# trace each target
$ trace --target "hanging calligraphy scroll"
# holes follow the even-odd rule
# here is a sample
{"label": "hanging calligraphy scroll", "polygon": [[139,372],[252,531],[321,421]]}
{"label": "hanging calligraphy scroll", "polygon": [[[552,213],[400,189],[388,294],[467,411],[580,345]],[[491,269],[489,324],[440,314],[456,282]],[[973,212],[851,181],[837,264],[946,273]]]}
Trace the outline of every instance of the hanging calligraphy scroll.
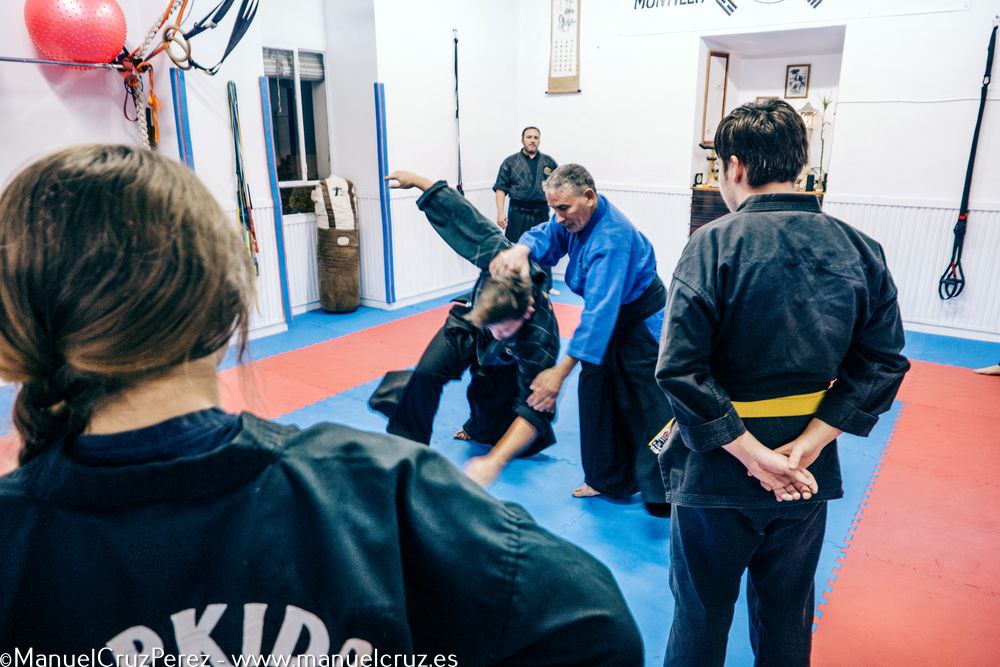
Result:
{"label": "hanging calligraphy scroll", "polygon": [[548,87],[547,93],[580,93],[579,45],[580,27],[580,0],[551,0],[551,36]]}

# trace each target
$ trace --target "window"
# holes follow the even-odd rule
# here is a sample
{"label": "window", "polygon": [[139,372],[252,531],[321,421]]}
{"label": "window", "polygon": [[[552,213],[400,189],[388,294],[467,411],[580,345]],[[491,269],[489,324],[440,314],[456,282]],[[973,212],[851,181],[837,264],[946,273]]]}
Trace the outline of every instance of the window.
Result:
{"label": "window", "polygon": [[322,53],[300,50],[264,48],[263,52],[264,66],[270,92],[276,163],[283,215],[314,211],[310,194],[316,183],[330,175],[329,133],[327,119],[324,60]]}

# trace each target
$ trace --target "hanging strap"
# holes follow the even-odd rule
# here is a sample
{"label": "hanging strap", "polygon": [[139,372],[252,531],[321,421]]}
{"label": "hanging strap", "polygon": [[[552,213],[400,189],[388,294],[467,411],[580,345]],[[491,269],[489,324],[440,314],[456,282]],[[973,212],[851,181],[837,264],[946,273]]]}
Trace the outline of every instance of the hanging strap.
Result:
{"label": "hanging strap", "polygon": [[227,85],[227,93],[233,139],[236,176],[236,196],[238,221],[246,250],[253,263],[256,275],[261,275],[258,260],[259,248],[253,218],[253,206],[246,177],[241,124],[239,116],[237,90],[235,82],[229,81]]}
{"label": "hanging strap", "polygon": [[464,195],[463,182],[461,149],[459,103],[458,51],[458,34],[457,29],[453,29],[454,53],[454,76],[455,84],[456,122],[457,158],[457,181],[456,190]]}
{"label": "hanging strap", "polygon": [[235,0],[224,0],[215,7],[203,18],[195,23],[191,30],[185,33],[185,37],[189,39],[206,30],[215,28],[225,17]]}
{"label": "hanging strap", "polygon": [[[225,50],[220,60],[213,66],[207,67],[194,60],[190,54],[190,47],[188,43],[183,55],[179,55],[168,49],[167,54],[180,69],[198,69],[210,75],[214,75],[245,35],[255,17],[259,4],[259,0],[242,0]],[[236,0],[223,0],[202,19],[196,22],[190,31],[183,32],[178,25],[169,26],[164,38],[177,43],[179,39],[186,43],[205,30],[216,28],[225,17]]]}
{"label": "hanging strap", "polygon": [[998,21],[995,21],[989,41],[985,73],[982,86],[980,103],[966,175],[958,219],[953,229],[954,237],[952,252],[949,265],[939,279],[938,293],[940,298],[946,300],[959,296],[964,289],[966,283],[961,261],[969,213],[969,204],[971,187],[977,150],[994,60],[998,26]]}

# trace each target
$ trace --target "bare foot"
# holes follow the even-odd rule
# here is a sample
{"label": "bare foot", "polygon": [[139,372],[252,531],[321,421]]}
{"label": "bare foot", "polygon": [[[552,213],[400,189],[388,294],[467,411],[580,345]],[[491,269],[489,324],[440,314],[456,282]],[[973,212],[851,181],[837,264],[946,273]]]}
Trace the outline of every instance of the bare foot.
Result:
{"label": "bare foot", "polygon": [[575,489],[572,493],[573,496],[579,498],[589,497],[593,497],[601,495],[600,492],[592,488],[588,484],[584,483],[579,487]]}
{"label": "bare foot", "polygon": [[998,364],[978,369],[977,368],[974,372],[979,374],[996,376],[1000,376],[1000,364]]}
{"label": "bare foot", "polygon": [[504,467],[489,456],[480,456],[469,459],[464,466],[464,470],[468,477],[482,486],[485,487],[494,482]]}
{"label": "bare foot", "polygon": [[472,439],[470,435],[461,428],[454,434],[453,438],[458,440],[465,441],[471,441]]}

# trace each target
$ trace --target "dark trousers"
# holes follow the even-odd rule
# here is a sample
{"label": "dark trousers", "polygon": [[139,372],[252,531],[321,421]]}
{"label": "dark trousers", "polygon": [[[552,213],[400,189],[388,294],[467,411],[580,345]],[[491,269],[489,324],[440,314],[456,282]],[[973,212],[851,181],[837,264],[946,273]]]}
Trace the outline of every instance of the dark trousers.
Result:
{"label": "dark trousers", "polygon": [[[463,428],[474,441],[494,445],[507,431],[517,416],[513,410],[518,391],[517,365],[497,366],[480,366],[478,362],[476,337],[482,334],[460,316],[469,309],[461,307],[455,307],[442,327],[428,345],[393,406],[383,410],[389,417],[387,432],[424,444],[429,444],[436,415],[444,386],[450,381],[459,379],[468,368],[472,377],[466,392],[471,414]],[[555,441],[550,427],[537,436],[535,440],[522,456],[532,455]]]}
{"label": "dark trousers", "polygon": [[580,412],[581,458],[587,484],[603,494],[612,497],[627,497],[640,490],[646,503],[664,503],[665,492],[657,459],[647,445],[673,415],[666,397],[655,382],[655,369],[658,353],[658,343],[642,320],[623,331],[617,331],[610,342],[601,365],[582,362],[578,391]]}
{"label": "dark trousers", "polygon": [[809,665],[814,613],[814,579],[825,530],[826,502],[778,506],[773,509],[745,509],[673,507],[670,541],[670,584],[675,600],[675,611],[664,662],[664,666],[721,667],[725,660],[727,640],[743,571],[748,571],[747,593],[751,643],[756,657],[754,665],[792,667]]}
{"label": "dark trousers", "polygon": [[[516,244],[522,234],[538,224],[545,222],[549,219],[548,208],[528,208],[518,206],[512,202],[508,209],[508,223],[504,233],[508,240]],[[552,266],[541,266],[546,274],[545,290],[547,291],[551,288],[552,280]]]}

